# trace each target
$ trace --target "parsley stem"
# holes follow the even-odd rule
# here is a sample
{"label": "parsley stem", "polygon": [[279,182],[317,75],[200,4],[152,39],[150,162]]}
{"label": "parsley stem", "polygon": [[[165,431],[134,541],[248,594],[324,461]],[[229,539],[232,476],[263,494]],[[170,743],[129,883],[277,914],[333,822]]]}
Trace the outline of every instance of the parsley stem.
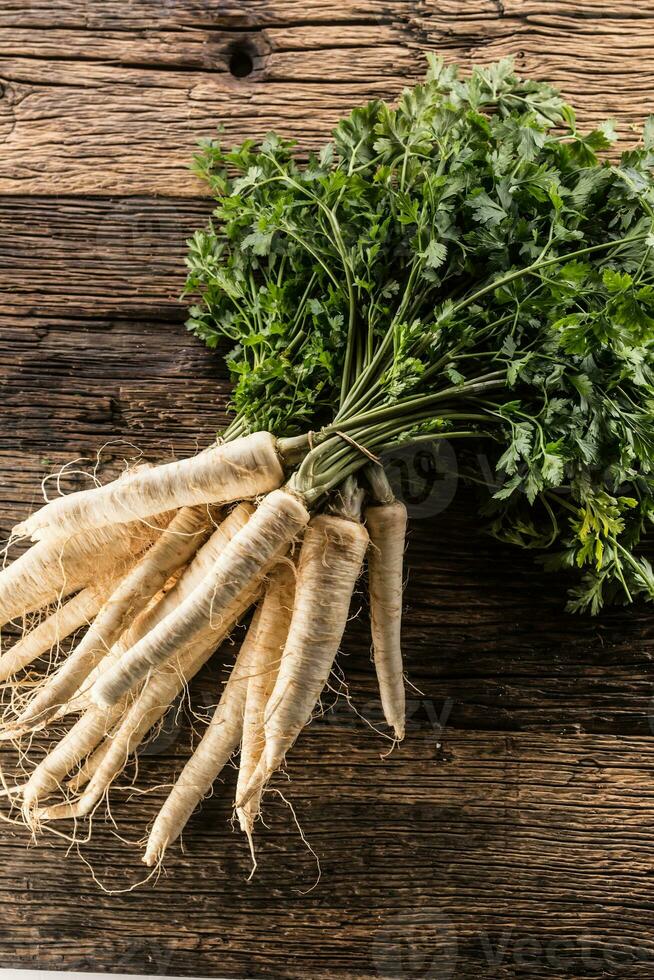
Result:
{"label": "parsley stem", "polygon": [[348,431],[354,427],[367,422],[405,416],[415,409],[434,406],[449,398],[457,399],[476,395],[481,392],[505,386],[505,371],[498,371],[464,383],[443,389],[440,391],[425,395],[402,399],[393,404],[380,406],[367,412],[361,413],[342,420],[336,419],[329,429],[335,431],[341,429]]}
{"label": "parsley stem", "polygon": [[541,269],[583,256],[638,241],[643,241],[648,237],[647,233],[635,236],[627,237],[622,239],[601,243],[558,256],[543,260],[514,271],[490,283],[466,297],[452,308],[452,314],[457,313],[474,303],[487,294],[524,276],[534,274]]}
{"label": "parsley stem", "polygon": [[[292,481],[292,485],[302,492],[309,503],[313,503],[321,497],[338,486],[349,476],[357,472],[369,463],[369,459],[354,447],[349,447],[344,461],[336,464],[314,475],[314,482],[307,485],[303,484],[301,476],[302,466]],[[466,430],[420,435],[405,441],[395,438],[389,438],[387,433],[380,433],[376,440],[371,440],[371,444],[374,449],[381,445],[385,451],[403,446],[408,446],[412,443],[435,442],[445,439],[462,439],[479,437],[479,433]]]}

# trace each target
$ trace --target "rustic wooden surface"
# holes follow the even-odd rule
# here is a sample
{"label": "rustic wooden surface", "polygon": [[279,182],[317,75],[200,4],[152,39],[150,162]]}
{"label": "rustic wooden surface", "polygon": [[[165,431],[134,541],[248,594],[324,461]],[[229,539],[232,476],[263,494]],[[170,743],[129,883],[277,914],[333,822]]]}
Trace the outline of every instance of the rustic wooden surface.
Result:
{"label": "rustic wooden surface", "polygon": [[[590,621],[561,614],[565,583],[539,573],[528,558],[478,535],[465,493],[440,513],[449,485],[417,511],[408,557],[406,660],[412,683],[409,734],[401,749],[382,761],[383,741],[342,701],[307,731],[295,748],[284,790],[320,862],[322,877],[314,889],[317,868],[280,796],[271,798],[257,876],[250,883],[247,847],[229,825],[232,773],[188,826],[185,857],[176,848],[157,887],[119,896],[102,894],[79,857],[58,840],[26,850],[25,834],[7,828],[0,841],[0,965],[238,977],[609,977],[654,976],[654,770],[651,612],[641,606]],[[179,303],[184,239],[211,209],[186,167],[196,140],[223,122],[229,138],[261,135],[271,127],[300,134],[302,147],[315,145],[345,108],[370,96],[392,97],[423,73],[423,50],[435,50],[466,65],[513,53],[521,70],[557,81],[587,123],[613,115],[627,144],[631,125],[654,110],[654,3],[619,0],[111,0],[4,0],[0,6],[0,463],[0,523],[3,534],[36,498],[40,476],[66,460],[103,450],[109,462],[137,446],[153,457],[187,452],[207,439],[225,416],[227,389],[223,365],[185,335]],[[188,755],[188,731],[169,731],[141,760],[141,782],[153,792],[143,799],[115,793],[112,810],[127,841],[138,841],[163,794],[159,785]],[[107,888],[122,889],[139,878],[138,850],[122,844],[100,820],[92,843],[81,850]],[[353,702],[367,718],[378,718],[364,612],[348,632],[342,661]],[[217,668],[197,682],[194,699],[208,705],[217,688]],[[254,71],[236,79],[228,67],[237,48],[251,53]]]}

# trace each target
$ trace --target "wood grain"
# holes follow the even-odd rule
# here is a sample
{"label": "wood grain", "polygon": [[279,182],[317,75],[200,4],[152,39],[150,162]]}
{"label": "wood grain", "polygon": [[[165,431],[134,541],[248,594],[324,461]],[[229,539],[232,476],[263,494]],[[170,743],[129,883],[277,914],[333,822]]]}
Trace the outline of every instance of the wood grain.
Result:
{"label": "wood grain", "polygon": [[[26,880],[21,915],[12,917],[13,956],[2,964],[243,977],[432,977],[599,976],[651,976],[654,948],[651,936],[651,862],[643,841],[649,839],[654,810],[650,740],[628,739],[618,746],[612,736],[581,736],[563,739],[548,735],[449,732],[437,741],[429,730],[382,763],[375,738],[315,724],[298,744],[290,770],[292,788],[282,785],[321,864],[320,882],[315,858],[301,842],[290,813],[279,797],[268,805],[269,828],[260,834],[258,878],[246,885],[249,863],[246,846],[229,827],[229,795],[236,781],[231,773],[185,834],[186,857],[171,855],[168,873],[153,890],[105,896],[90,882],[88,870],[74,853],[66,859],[61,841],[22,853],[16,840],[2,844],[4,888]],[[183,738],[160,754],[142,759],[139,782],[154,792],[140,805],[115,797],[114,811],[128,840],[138,839],[163,796],[156,786],[187,753]],[[144,877],[136,856],[98,820],[94,842],[81,849],[106,889],[123,890]]]}
{"label": "wood grain", "polygon": [[[654,13],[645,9],[625,31],[625,7],[588,4],[581,12],[568,2],[552,5],[491,0],[423,0],[418,4],[385,2],[347,5],[336,14],[333,4],[257,4],[216,9],[211,4],[170,0],[140,5],[137,16],[128,2],[103,5],[58,3],[51,14],[45,5],[28,1],[4,5],[0,18],[0,134],[4,156],[0,194],[135,194],[202,195],[202,186],[188,176],[187,165],[197,138],[213,135],[221,121],[228,137],[261,136],[274,126],[286,135],[300,133],[302,147],[316,146],[348,107],[373,96],[394,98],[406,82],[416,80],[424,70],[424,51],[435,50],[465,65],[513,54],[523,72],[552,80],[578,106],[580,123],[587,125],[618,115],[624,140],[632,139],[628,128],[654,109],[654,77],[647,61],[648,44],[654,30]],[[248,47],[255,70],[244,79],[234,79],[227,68],[235,45]]]}
{"label": "wood grain", "polygon": [[[649,608],[616,609],[593,621],[563,614],[566,581],[540,572],[529,556],[500,546],[479,532],[472,499],[441,474],[421,486],[422,461],[403,457],[392,463],[414,479],[405,485],[412,516],[404,635],[410,690],[407,742],[382,761],[387,742],[368,726],[381,718],[370,661],[366,604],[359,595],[340,659],[353,707],[342,696],[303,734],[277,787],[292,804],[323,871],[315,889],[316,864],[281,797],[271,793],[259,847],[259,870],[250,883],[247,847],[228,822],[235,779],[231,771],[188,826],[185,857],[176,847],[158,885],[130,894],[102,894],[82,860],[58,838],[27,850],[25,833],[9,826],[0,836],[1,966],[234,977],[373,978],[653,977],[652,900],[654,787],[654,639]],[[223,362],[186,335],[180,297],[185,239],[212,211],[187,166],[197,140],[224,124],[229,140],[261,135],[271,128],[300,135],[301,150],[320,144],[341,112],[372,96],[392,97],[422,74],[426,49],[467,66],[513,53],[521,71],[554,81],[576,105],[582,125],[617,116],[624,144],[633,138],[630,127],[654,108],[654,4],[599,0],[227,0],[218,4],[205,0],[3,0],[0,9],[0,527],[2,535],[39,499],[41,478],[75,458],[109,477],[127,457],[171,458],[203,445],[226,420],[229,387]],[[144,798],[116,790],[111,808],[127,841],[141,839],[172,773],[181,768],[190,748],[188,723],[169,729],[141,758],[139,784],[153,791]],[[143,877],[136,847],[127,846],[98,818],[93,841],[80,849],[107,889],[124,889]],[[210,706],[236,649],[227,647],[193,687],[193,704]],[[238,80],[228,70],[235,49],[249,51],[254,71]],[[68,490],[85,484],[79,472],[63,479]]]}
{"label": "wood grain", "polygon": [[[195,229],[209,221],[211,202],[200,200],[133,198],[32,198],[23,196],[4,198],[0,210],[0,261],[5,267],[6,288],[0,292],[0,314],[40,317],[80,316],[86,319],[112,317],[181,321],[186,311],[179,298],[184,282],[186,241]],[[25,327],[42,330],[47,328],[47,323],[34,321]]]}

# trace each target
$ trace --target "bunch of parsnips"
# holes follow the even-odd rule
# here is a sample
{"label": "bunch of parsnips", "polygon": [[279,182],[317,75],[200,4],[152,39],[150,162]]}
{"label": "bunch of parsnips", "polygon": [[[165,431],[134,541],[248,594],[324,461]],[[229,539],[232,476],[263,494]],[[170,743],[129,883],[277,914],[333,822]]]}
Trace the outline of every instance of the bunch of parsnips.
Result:
{"label": "bunch of parsnips", "polygon": [[[177,696],[251,609],[252,621],[212,719],[150,829],[143,861],[157,866],[231,756],[241,748],[235,808],[250,843],[265,789],[319,703],[342,639],[353,591],[367,558],[374,659],[385,718],[396,739],[403,739],[405,700],[400,638],[406,510],[391,491],[381,460],[401,444],[447,440],[459,446],[463,472],[479,486],[478,447],[494,462],[494,479],[481,500],[480,516],[501,539],[537,550],[548,567],[577,571],[569,608],[597,612],[605,601],[654,596],[654,574],[638,548],[653,515],[652,341],[654,337],[653,122],[646,123],[641,143],[612,165],[597,158],[613,142],[612,124],[579,134],[573,112],[548,85],[516,79],[510,61],[475,70],[466,81],[434,59],[425,83],[405,92],[396,109],[377,101],[352,111],[318,155],[298,163],[291,144],[274,136],[226,152],[214,141],[204,146],[196,163],[218,200],[212,225],[191,240],[187,292],[196,296],[188,327],[212,347],[229,338],[235,418],[214,445],[189,460],[133,469],[106,486],[58,497],[16,527],[13,535],[35,543],[0,575],[0,621],[39,619],[0,659],[7,695],[2,735],[16,743],[29,777],[8,795],[33,830],[58,820],[89,817]],[[46,758],[31,762],[34,732],[53,735]],[[60,641],[75,634],[67,654]]]}

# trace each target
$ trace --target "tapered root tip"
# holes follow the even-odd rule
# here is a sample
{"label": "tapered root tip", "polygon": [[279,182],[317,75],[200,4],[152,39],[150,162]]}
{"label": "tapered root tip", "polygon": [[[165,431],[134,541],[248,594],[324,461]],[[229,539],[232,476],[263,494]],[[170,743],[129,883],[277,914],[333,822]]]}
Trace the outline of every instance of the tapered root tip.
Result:
{"label": "tapered root tip", "polygon": [[398,742],[402,741],[405,737],[405,726],[403,721],[399,722],[394,722],[392,727],[393,727],[395,734],[395,738]]}
{"label": "tapered root tip", "polygon": [[261,757],[260,761],[245,788],[241,796],[235,803],[235,808],[239,810],[246,806],[256,792],[263,789],[271,777],[284,762],[287,740],[281,740],[278,746],[275,739],[271,739],[270,743],[266,745],[265,759]]}
{"label": "tapered root tip", "polygon": [[157,849],[152,848],[152,850],[149,846],[141,860],[148,867],[153,867],[159,862],[160,858]]}
{"label": "tapered root tip", "polygon": [[33,786],[28,782],[25,786],[22,794],[23,798],[22,805],[24,811],[31,811],[38,808],[40,796],[39,789]]}
{"label": "tapered root tip", "polygon": [[255,851],[253,834],[254,822],[250,814],[245,813],[243,810],[239,810],[238,813],[240,827],[247,839],[251,857],[252,865],[251,871],[247,880],[250,881],[254,875],[257,867],[257,863]]}
{"label": "tapered root tip", "polygon": [[37,806],[29,804],[23,803],[21,810],[21,817],[27,828],[34,829],[40,827],[39,811]]}
{"label": "tapered root tip", "polygon": [[246,810],[242,809],[237,809],[237,815],[240,829],[244,834],[248,835],[251,830],[252,822]]}
{"label": "tapered root tip", "polygon": [[147,843],[145,852],[141,859],[143,864],[151,868],[161,864],[166,850],[168,846],[169,840],[167,839],[164,840],[158,835],[154,837],[151,835]]}
{"label": "tapered root tip", "polygon": [[240,798],[236,800],[235,804],[236,810],[240,810],[245,807],[258,790],[264,786],[273,774],[274,770],[262,769],[257,768],[254,773],[249,782],[246,786]]}
{"label": "tapered root tip", "polygon": [[40,821],[50,821],[68,819],[78,819],[87,816],[92,809],[95,801],[92,799],[86,800],[82,797],[78,802],[72,803],[60,803],[37,809],[37,816]]}

